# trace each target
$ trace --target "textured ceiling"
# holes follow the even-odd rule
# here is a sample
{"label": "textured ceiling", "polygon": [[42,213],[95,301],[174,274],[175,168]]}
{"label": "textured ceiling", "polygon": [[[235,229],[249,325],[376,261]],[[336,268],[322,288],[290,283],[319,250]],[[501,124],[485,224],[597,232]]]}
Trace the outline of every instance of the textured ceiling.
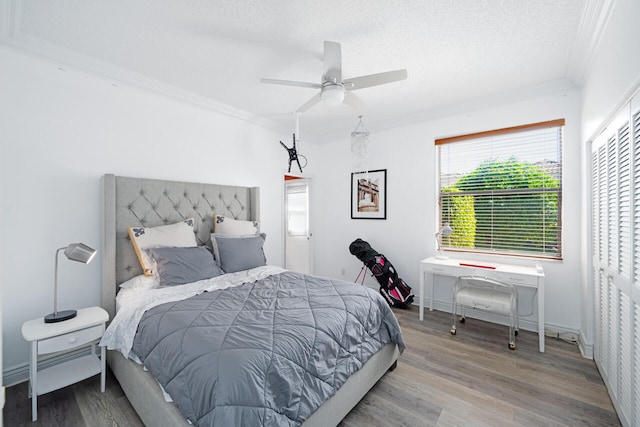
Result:
{"label": "textured ceiling", "polygon": [[[279,0],[189,1],[167,0],[3,0],[5,20],[12,29],[3,32],[5,43],[36,52],[67,65],[82,67],[88,65],[109,77],[135,81],[148,80],[211,100],[282,125],[281,129],[293,129],[295,121],[291,113],[316,93],[313,89],[261,84],[261,77],[302,81],[319,82],[321,78],[323,40],[342,43],[343,78],[405,68],[409,71],[406,81],[361,90],[356,93],[365,103],[364,119],[369,128],[381,127],[457,105],[552,85],[570,87],[579,83],[570,71],[580,49],[580,37],[589,0],[486,0],[462,1],[424,0],[403,1],[359,0],[355,1]],[[319,104],[300,117],[300,133],[312,140],[322,141],[348,134],[356,126],[358,113],[345,105],[331,107]]]}

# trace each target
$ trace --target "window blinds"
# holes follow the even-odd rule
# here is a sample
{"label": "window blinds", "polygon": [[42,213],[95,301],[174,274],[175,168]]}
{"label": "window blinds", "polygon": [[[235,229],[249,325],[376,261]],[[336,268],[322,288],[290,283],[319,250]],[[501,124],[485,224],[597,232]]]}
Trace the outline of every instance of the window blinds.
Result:
{"label": "window blinds", "polygon": [[443,239],[442,248],[455,250],[536,256],[556,259],[561,258],[562,144],[563,119],[553,121],[436,140],[439,184],[440,225],[449,222],[455,234]]}

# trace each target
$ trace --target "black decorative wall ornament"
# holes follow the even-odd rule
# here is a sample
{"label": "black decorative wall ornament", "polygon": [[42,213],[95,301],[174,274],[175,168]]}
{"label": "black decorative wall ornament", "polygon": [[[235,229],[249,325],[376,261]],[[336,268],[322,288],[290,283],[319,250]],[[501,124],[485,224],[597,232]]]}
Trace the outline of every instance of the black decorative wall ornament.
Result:
{"label": "black decorative wall ornament", "polygon": [[288,173],[292,172],[291,171],[291,166],[293,161],[295,161],[299,168],[301,174],[302,172],[302,167],[299,161],[299,157],[305,158],[305,167],[306,165],[306,159],[304,156],[297,154],[296,143],[296,135],[294,132],[293,137],[293,147],[291,148],[287,147],[281,140],[280,143],[287,151],[289,156],[288,161]]}

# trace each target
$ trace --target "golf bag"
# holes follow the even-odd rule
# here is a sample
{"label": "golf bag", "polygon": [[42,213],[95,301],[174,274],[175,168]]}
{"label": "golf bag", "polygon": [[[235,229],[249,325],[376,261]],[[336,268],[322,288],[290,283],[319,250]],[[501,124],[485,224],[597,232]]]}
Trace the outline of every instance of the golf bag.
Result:
{"label": "golf bag", "polygon": [[[413,302],[414,297],[411,293],[411,287],[402,279],[398,277],[398,274],[391,262],[383,255],[372,249],[369,243],[359,238],[350,244],[349,249],[350,253],[358,258],[364,264],[356,279],[356,283],[365,267],[369,269],[380,285],[380,292],[387,301],[391,307],[406,308]],[[362,280],[364,283],[364,275]]]}

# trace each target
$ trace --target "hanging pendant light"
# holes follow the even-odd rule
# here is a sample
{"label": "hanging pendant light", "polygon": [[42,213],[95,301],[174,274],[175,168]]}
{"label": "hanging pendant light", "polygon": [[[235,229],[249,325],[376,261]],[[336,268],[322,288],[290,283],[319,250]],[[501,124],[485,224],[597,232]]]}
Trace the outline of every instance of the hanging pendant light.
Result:
{"label": "hanging pendant light", "polygon": [[362,116],[359,116],[359,123],[351,134],[351,148],[353,164],[352,167],[355,172],[361,171],[368,172],[369,148],[369,138],[370,132],[365,127],[362,122]]}

